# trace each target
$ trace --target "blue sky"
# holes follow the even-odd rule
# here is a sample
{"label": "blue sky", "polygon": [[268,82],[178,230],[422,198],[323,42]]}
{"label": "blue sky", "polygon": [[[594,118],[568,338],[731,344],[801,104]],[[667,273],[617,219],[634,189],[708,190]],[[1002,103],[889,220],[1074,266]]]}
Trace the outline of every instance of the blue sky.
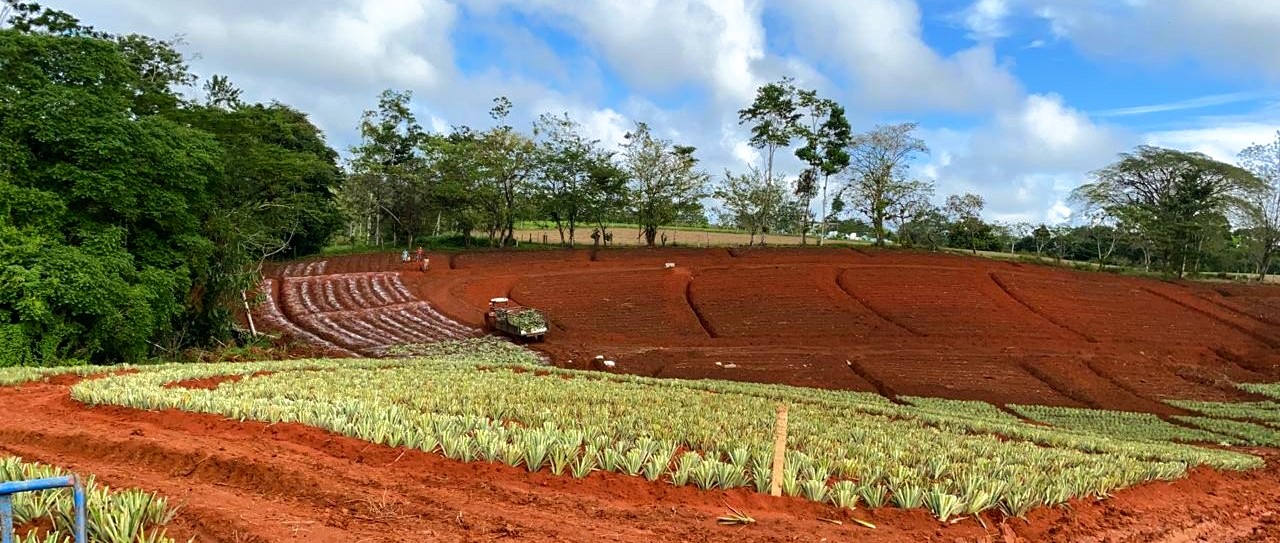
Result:
{"label": "blue sky", "polygon": [[[635,121],[645,121],[666,137],[697,146],[708,171],[740,170],[759,160],[735,118],[757,85],[785,76],[844,103],[857,130],[888,122],[915,121],[932,152],[915,163],[910,175],[935,181],[939,200],[951,193],[973,191],[987,198],[987,217],[998,220],[1073,221],[1067,194],[1118,153],[1144,143],[1201,151],[1227,161],[1248,144],[1275,139],[1280,113],[1280,2],[1243,0],[431,0],[186,0],[52,0],[48,2],[108,31],[184,37],[197,75],[227,74],[254,100],[280,100],[311,113],[337,149],[355,144],[357,120],[382,88],[411,89],[424,124],[440,131],[459,124],[486,126],[489,99],[503,94],[515,101],[514,123],[528,123],[541,112],[569,112],[594,136],[612,146]],[[783,160],[782,171],[793,175],[800,168],[793,160]]]}

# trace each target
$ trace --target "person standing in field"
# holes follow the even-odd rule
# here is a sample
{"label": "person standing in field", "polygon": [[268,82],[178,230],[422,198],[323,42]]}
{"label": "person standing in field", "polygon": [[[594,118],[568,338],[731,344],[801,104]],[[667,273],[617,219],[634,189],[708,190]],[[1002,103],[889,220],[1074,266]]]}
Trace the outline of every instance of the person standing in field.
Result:
{"label": "person standing in field", "polygon": [[424,258],[424,251],[422,247],[418,247],[415,254],[415,260],[418,261],[422,261]]}
{"label": "person standing in field", "polygon": [[410,260],[409,252],[408,249],[406,249],[402,251],[402,262],[407,264]]}

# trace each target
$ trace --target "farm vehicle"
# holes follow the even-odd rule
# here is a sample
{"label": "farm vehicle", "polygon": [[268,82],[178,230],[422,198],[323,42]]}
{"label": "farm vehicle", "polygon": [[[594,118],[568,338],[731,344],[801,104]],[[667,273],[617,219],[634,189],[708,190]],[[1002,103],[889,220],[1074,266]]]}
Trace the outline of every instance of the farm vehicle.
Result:
{"label": "farm vehicle", "polygon": [[535,309],[521,306],[504,297],[491,299],[488,310],[485,315],[485,322],[488,329],[497,331],[517,339],[532,341],[539,341],[543,339],[548,329],[548,322],[546,316],[541,312]]}

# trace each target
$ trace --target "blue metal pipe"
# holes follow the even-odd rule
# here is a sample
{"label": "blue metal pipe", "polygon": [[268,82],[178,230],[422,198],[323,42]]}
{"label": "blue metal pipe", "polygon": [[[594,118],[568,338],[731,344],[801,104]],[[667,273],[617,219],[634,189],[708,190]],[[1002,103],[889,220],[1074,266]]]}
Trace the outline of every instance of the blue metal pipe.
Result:
{"label": "blue metal pipe", "polygon": [[12,543],[14,535],[13,519],[12,494],[27,492],[48,490],[69,487],[73,489],[73,497],[75,521],[74,534],[76,543],[87,543],[86,498],[84,487],[79,478],[74,475],[24,481],[15,481],[0,483],[0,543]]}
{"label": "blue metal pipe", "polygon": [[14,535],[13,520],[13,512],[11,496],[7,494],[0,494],[0,543],[12,543]]}

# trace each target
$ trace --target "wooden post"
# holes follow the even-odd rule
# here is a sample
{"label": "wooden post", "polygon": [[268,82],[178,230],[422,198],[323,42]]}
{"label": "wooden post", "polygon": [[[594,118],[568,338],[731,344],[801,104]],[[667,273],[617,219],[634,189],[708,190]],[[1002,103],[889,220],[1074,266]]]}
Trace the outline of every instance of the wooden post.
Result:
{"label": "wooden post", "polygon": [[250,329],[251,333],[255,338],[259,335],[248,303],[246,291],[242,289],[242,299],[244,308]]}
{"label": "wooden post", "polygon": [[781,484],[784,474],[785,453],[787,436],[787,404],[778,404],[777,409],[775,427],[775,438],[774,442],[771,481],[771,496],[782,496]]}

